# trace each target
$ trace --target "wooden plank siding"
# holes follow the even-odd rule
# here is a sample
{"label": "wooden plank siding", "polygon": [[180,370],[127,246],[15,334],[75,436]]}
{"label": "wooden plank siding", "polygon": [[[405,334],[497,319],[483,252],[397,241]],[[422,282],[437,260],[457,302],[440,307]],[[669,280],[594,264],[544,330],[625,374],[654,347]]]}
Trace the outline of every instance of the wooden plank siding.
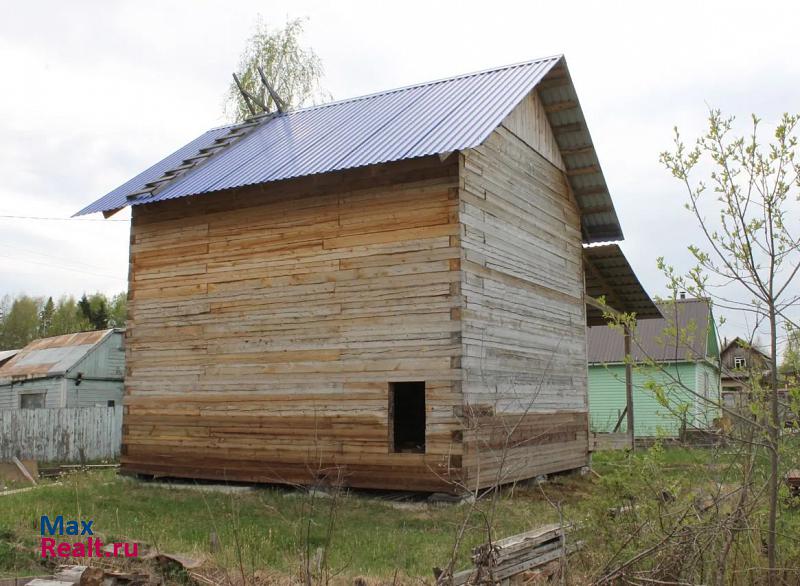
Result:
{"label": "wooden plank siding", "polygon": [[549,122],[543,105],[537,91],[534,90],[507,116],[502,125],[560,170],[565,171],[566,169],[558,144]]}
{"label": "wooden plank siding", "polygon": [[[458,393],[460,341],[457,156],[445,161],[429,158],[133,208],[130,279],[130,312],[122,467],[127,472],[259,482],[306,483],[341,472],[350,486],[434,490],[447,489],[451,462],[457,465],[462,446],[453,432],[461,427],[455,412],[462,400]],[[426,453],[390,453],[388,421],[388,388],[391,381],[426,381]]]}
{"label": "wooden plank siding", "polygon": [[[560,156],[549,145],[555,144],[545,118],[534,110],[542,107],[533,95],[508,116],[514,132],[503,123],[481,146],[460,154],[460,210],[462,254],[462,357],[464,409],[464,479],[470,489],[583,466],[588,463],[586,325],[579,211],[564,176]],[[533,148],[538,146],[551,160]]]}

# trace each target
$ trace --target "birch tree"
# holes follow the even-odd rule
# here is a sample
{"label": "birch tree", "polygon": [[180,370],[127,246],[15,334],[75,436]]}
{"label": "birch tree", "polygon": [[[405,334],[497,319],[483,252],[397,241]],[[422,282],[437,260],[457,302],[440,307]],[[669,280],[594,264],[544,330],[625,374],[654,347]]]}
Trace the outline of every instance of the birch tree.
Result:
{"label": "birch tree", "polygon": [[[271,28],[259,18],[252,36],[248,39],[236,70],[236,75],[243,89],[255,97],[270,110],[276,110],[275,102],[261,80],[259,68],[263,71],[267,79],[288,107],[298,107],[329,97],[320,87],[323,70],[322,61],[314,50],[301,44],[305,22],[302,18],[288,21],[283,28]],[[253,114],[252,106],[243,96],[236,82],[232,80],[227,93],[224,113],[233,122],[242,121]]]}

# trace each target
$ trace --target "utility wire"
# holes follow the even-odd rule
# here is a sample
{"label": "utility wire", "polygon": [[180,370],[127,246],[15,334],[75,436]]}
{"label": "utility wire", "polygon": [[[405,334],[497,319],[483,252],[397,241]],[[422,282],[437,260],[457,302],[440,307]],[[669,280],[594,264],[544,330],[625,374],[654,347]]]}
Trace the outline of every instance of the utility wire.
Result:
{"label": "utility wire", "polygon": [[[5,249],[12,249],[42,257],[43,257],[49,261],[55,261],[64,265],[82,266],[86,269],[93,270],[103,270],[103,267],[93,265],[77,260],[70,260],[47,253],[17,246],[13,244],[2,241],[0,241],[0,250]],[[23,261],[27,259],[20,258]]]}
{"label": "utility wire", "polygon": [[95,276],[113,279],[120,282],[127,280],[119,277],[75,268],[62,266],[50,263],[40,262],[38,261],[0,254],[0,258],[5,258],[14,261],[39,265],[71,272],[78,272]]}
{"label": "utility wire", "polygon": [[127,222],[130,220],[124,219],[109,219],[87,218],[71,218],[51,217],[29,216],[5,215],[0,215],[0,219],[15,219],[36,220],[59,221],[72,221],[95,222]]}

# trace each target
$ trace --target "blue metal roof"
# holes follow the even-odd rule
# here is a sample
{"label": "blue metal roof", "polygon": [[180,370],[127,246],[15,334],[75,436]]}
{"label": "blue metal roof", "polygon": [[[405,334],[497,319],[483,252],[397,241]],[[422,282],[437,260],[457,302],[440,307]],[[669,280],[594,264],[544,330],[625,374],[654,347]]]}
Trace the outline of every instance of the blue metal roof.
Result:
{"label": "blue metal roof", "polygon": [[[80,211],[75,215],[114,211],[129,205],[138,205],[252,185],[461,150],[479,146],[522,99],[559,65],[566,67],[562,55],[522,63],[297,110],[262,119],[261,123],[194,167],[162,183],[152,194],[130,197],[203,149],[221,141],[235,129],[229,126],[210,130],[158,163]],[[599,182],[604,208],[592,207],[603,217],[585,218],[584,226],[595,222],[597,235],[584,234],[586,241],[621,239],[622,234],[598,165]],[[567,139],[592,144],[584,123],[582,129]],[[576,105],[575,119],[583,121],[581,109]],[[566,72],[569,94],[575,94]],[[596,189],[591,192],[595,201],[598,197]],[[543,93],[543,103],[547,106],[547,94]],[[570,159],[565,157],[565,163],[570,169]]]}

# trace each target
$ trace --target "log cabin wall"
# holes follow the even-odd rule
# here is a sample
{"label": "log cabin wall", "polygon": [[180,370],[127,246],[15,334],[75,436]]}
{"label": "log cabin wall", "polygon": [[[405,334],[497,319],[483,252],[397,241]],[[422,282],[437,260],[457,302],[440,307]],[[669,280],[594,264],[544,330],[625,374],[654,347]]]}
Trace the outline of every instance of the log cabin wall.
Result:
{"label": "log cabin wall", "polygon": [[[455,413],[461,404],[460,379],[458,156],[443,161],[433,157],[134,207],[131,239],[127,368],[122,466],[125,472],[169,476],[263,482],[308,483],[322,477],[361,487],[431,490],[449,490],[448,475],[457,480],[461,461],[460,422]],[[403,381],[425,381],[425,453],[393,453],[389,384]]]}
{"label": "log cabin wall", "polygon": [[563,165],[540,102],[534,93],[516,108],[483,145],[460,154],[460,213],[462,248],[462,315],[464,422],[464,467],[466,483],[472,489],[587,465],[588,456],[586,332],[579,212],[562,171]]}

